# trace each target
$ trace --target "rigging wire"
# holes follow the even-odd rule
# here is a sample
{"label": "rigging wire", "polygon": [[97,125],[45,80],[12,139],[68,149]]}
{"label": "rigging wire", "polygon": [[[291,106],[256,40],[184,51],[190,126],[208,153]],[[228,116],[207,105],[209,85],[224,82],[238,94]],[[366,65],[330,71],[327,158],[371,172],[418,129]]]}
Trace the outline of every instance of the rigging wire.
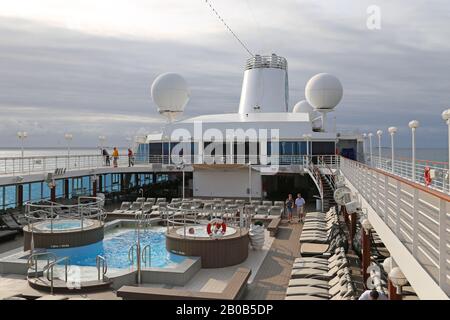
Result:
{"label": "rigging wire", "polygon": [[254,56],[254,55],[248,48],[244,43],[233,31],[220,15],[212,5],[210,1],[209,0],[205,0],[206,4],[208,4],[211,10],[224,25],[227,29],[235,38],[248,53],[249,55]]}

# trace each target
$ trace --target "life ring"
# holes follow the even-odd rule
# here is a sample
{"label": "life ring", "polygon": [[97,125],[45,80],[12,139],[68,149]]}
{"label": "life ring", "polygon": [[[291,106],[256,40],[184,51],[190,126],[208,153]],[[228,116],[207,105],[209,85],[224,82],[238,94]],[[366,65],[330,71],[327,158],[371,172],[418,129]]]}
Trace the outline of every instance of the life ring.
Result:
{"label": "life ring", "polygon": [[[220,219],[214,219],[209,222],[207,226],[207,232],[209,236],[218,235],[224,235],[226,231],[226,225],[224,221]],[[213,228],[214,226],[214,230]]]}
{"label": "life ring", "polygon": [[430,172],[430,168],[427,166],[426,168],[425,166],[424,174],[424,178],[426,186],[429,186],[431,184],[432,180]]}

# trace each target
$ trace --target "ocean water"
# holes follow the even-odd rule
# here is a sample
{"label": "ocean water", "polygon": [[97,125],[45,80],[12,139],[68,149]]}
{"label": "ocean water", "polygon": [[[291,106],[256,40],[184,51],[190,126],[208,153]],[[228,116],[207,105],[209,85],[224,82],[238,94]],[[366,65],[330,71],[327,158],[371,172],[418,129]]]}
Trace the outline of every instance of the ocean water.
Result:
{"label": "ocean water", "polygon": [[[448,162],[448,150],[444,148],[416,148],[416,160],[427,160],[439,162]],[[411,148],[395,148],[395,158],[412,159],[412,152]],[[391,148],[382,147],[381,150],[382,156],[391,158]],[[378,148],[373,147],[373,155],[374,157],[378,155]],[[369,151],[367,147],[367,152]]]}

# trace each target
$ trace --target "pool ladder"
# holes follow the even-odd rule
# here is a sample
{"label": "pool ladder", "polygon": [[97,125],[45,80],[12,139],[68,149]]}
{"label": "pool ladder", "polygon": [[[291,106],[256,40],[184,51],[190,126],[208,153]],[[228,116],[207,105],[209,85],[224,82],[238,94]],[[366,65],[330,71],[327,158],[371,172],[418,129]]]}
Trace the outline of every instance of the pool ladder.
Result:
{"label": "pool ladder", "polygon": [[[141,258],[140,261],[142,261],[146,267],[150,267],[151,265],[151,249],[150,245],[145,245],[141,250],[140,254]],[[128,254],[129,260],[132,265],[134,265],[135,261],[137,262],[138,246],[137,244],[133,244],[130,248]]]}
{"label": "pool ladder", "polygon": [[55,260],[49,263],[43,268],[43,273],[45,274],[46,272],[46,277],[47,279],[50,283],[50,292],[53,296],[54,286],[54,268],[58,263],[63,262],[64,262],[65,272],[65,276],[64,280],[67,284],[68,274],[68,267],[69,257],[64,257],[57,260]]}
{"label": "pool ladder", "polygon": [[98,280],[106,281],[107,279],[105,275],[106,275],[108,269],[107,264],[106,258],[104,256],[98,255],[97,254],[96,261],[96,265],[98,273]]}

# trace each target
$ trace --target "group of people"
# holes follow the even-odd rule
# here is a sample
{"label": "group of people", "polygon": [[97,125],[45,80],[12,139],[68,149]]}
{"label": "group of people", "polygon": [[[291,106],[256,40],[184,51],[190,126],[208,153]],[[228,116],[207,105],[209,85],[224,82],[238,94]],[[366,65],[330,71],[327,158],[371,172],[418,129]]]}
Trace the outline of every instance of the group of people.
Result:
{"label": "group of people", "polygon": [[[119,152],[117,147],[114,147],[113,150],[112,154],[113,162],[113,166],[116,167],[118,166]],[[110,155],[106,149],[102,149],[102,153],[104,160],[104,165],[106,166],[110,166],[110,160],[111,156]],[[128,165],[129,167],[134,166],[134,154],[130,147],[129,149],[128,147]]]}
{"label": "group of people", "polygon": [[287,215],[289,223],[291,223],[293,218],[294,209],[296,209],[296,213],[298,217],[298,222],[303,222],[304,220],[304,207],[306,203],[304,199],[300,193],[298,193],[296,198],[294,201],[292,194],[289,194],[287,199],[285,202],[286,207],[287,211]]}

